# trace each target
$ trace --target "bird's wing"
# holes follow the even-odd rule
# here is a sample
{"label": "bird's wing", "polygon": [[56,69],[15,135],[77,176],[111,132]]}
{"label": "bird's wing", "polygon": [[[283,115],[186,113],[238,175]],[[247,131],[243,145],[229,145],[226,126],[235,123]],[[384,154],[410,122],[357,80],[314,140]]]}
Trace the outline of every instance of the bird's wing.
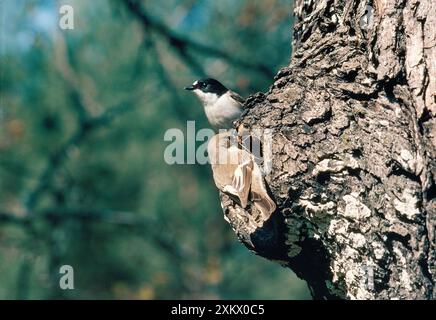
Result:
{"label": "bird's wing", "polygon": [[[253,163],[252,159],[248,159],[242,163],[234,170],[231,188],[235,191],[234,194],[237,195],[240,200],[241,206],[246,209],[248,203],[249,193],[251,185]],[[244,152],[242,150],[236,149],[240,152]]]}
{"label": "bird's wing", "polygon": [[238,102],[242,105],[244,104],[245,100],[246,99],[244,99],[238,94],[234,92],[229,90],[231,98],[232,98]]}
{"label": "bird's wing", "polygon": [[250,154],[243,150],[237,148],[237,145],[228,145],[229,133],[221,133],[212,137],[208,146],[208,152],[212,167],[214,181],[218,189],[226,193],[237,197],[243,209],[247,206],[251,182],[253,162],[250,156]]}
{"label": "bird's wing", "polygon": [[262,221],[266,221],[276,209],[276,205],[269,195],[260,169],[258,165],[254,160],[253,155],[245,150],[237,148],[237,145],[229,145],[229,141],[230,133],[226,132],[217,134],[210,139],[208,147],[208,152],[212,167],[214,181],[216,185],[221,191],[238,198],[241,207],[246,208],[251,193],[251,202],[262,215]]}
{"label": "bird's wing", "polygon": [[253,204],[261,213],[263,217],[264,221],[267,220],[276,209],[276,205],[274,201],[269,196],[266,188],[264,180],[259,167],[255,162],[254,164],[252,174],[251,191]]}

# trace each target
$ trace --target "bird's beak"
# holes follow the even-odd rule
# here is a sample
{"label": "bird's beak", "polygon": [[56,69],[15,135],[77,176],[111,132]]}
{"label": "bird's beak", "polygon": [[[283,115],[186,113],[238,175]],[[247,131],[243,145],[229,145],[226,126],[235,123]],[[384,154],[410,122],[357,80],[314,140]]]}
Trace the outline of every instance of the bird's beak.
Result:
{"label": "bird's beak", "polygon": [[187,90],[191,90],[190,91],[197,89],[195,87],[191,85],[191,86],[186,87],[183,89]]}

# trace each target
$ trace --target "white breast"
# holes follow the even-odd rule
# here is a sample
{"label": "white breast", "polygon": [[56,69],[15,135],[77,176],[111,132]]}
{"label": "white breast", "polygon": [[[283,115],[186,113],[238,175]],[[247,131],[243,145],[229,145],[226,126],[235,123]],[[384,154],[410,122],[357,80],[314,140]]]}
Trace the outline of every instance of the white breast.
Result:
{"label": "white breast", "polygon": [[196,93],[203,102],[205,110],[206,115],[211,125],[216,129],[229,129],[233,127],[233,121],[239,118],[242,112],[241,104],[235,100],[230,96],[230,91],[218,97],[214,94],[208,93],[204,93],[199,90],[197,90],[201,92]]}

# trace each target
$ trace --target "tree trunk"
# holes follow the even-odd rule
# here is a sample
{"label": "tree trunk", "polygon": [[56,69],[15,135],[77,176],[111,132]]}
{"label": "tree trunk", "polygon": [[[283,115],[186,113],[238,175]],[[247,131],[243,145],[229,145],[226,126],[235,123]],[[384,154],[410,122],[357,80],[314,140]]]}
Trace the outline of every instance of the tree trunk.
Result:
{"label": "tree trunk", "polygon": [[244,210],[223,193],[221,198],[226,218],[244,244],[259,255],[279,262],[295,271],[297,275],[307,281],[315,299],[436,299],[434,284],[436,278],[435,254],[436,170],[436,37],[436,6],[434,0],[382,0],[376,1],[326,0],[320,1],[296,0],[294,6],[295,21],[292,59],[289,67],[280,70],[268,92],[251,96],[246,103],[247,110],[238,124],[248,128],[272,129],[271,170],[265,177],[278,208],[268,221],[253,224],[253,209]]}

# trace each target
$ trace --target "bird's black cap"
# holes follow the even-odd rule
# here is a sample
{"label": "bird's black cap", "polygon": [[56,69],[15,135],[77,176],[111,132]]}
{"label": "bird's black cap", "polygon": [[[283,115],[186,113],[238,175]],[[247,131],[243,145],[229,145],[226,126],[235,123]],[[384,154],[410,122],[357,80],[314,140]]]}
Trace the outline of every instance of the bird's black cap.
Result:
{"label": "bird's black cap", "polygon": [[218,81],[212,78],[207,78],[205,79],[201,79],[196,81],[190,86],[183,88],[186,90],[193,90],[198,89],[206,93],[214,93],[220,96],[221,95],[228,91],[228,89],[222,84]]}

